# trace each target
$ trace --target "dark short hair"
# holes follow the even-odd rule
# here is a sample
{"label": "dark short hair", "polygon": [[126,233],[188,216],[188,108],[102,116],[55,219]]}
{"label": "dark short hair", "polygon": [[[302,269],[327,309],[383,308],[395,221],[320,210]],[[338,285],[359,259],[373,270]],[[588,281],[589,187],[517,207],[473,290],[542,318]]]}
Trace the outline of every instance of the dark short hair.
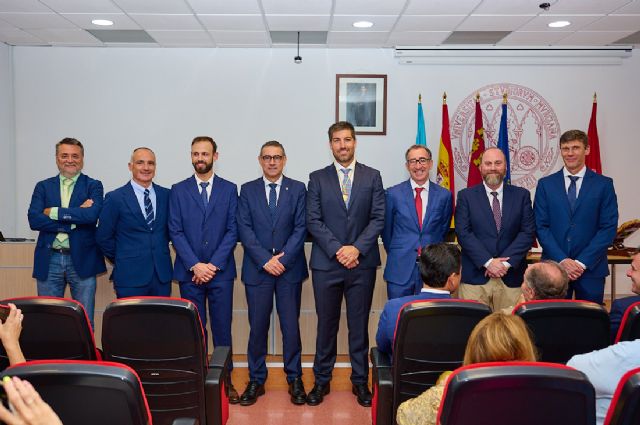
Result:
{"label": "dark short hair", "polygon": [[432,159],[432,153],[429,148],[428,148],[424,145],[422,145],[414,144],[407,149],[405,153],[405,160],[407,160],[410,152],[417,149],[423,149],[428,153],[429,157],[429,159]]}
{"label": "dark short hair", "polygon": [[450,275],[454,273],[460,273],[461,252],[456,245],[443,243],[428,245],[422,248],[420,258],[420,272],[423,283],[431,287],[437,288],[441,288],[445,286]]}
{"label": "dark short hair", "polygon": [[56,154],[57,154],[61,145],[67,145],[78,146],[81,151],[83,157],[84,155],[84,148],[81,142],[78,140],[74,138],[66,137],[68,138],[64,138],[55,144],[55,150]]}
{"label": "dark short hair", "polygon": [[335,123],[330,126],[328,131],[329,141],[331,141],[334,133],[340,131],[345,130],[349,130],[351,133],[352,138],[355,140],[356,139],[356,135],[354,126],[349,122],[345,121],[340,121]]}
{"label": "dark short hair", "polygon": [[559,145],[561,145],[573,141],[581,141],[586,149],[588,146],[588,138],[587,134],[583,131],[575,129],[569,130],[564,132],[561,136],[559,140]]}
{"label": "dark short hair", "polygon": [[202,142],[210,142],[213,148],[213,153],[217,153],[217,145],[216,143],[211,137],[207,136],[198,136],[193,139],[193,140],[191,144],[192,147],[195,143]]}
{"label": "dark short hair", "polygon": [[555,299],[564,299],[567,293],[569,278],[567,273],[564,268],[554,261],[545,260],[540,263],[540,266],[533,267],[525,273],[525,282],[528,287],[532,289],[536,300]]}
{"label": "dark short hair", "polygon": [[286,156],[285,150],[283,145],[279,142],[275,140],[271,140],[266,142],[261,146],[260,153],[262,153],[262,150],[266,147],[274,147],[279,148],[282,150],[283,156]]}

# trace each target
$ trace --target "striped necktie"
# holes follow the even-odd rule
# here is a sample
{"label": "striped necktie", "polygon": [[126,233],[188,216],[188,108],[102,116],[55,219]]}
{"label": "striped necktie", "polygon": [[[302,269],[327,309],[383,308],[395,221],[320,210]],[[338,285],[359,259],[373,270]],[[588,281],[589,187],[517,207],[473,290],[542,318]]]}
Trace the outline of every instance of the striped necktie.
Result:
{"label": "striped necktie", "polygon": [[344,174],[341,186],[342,197],[346,207],[348,208],[349,202],[352,186],[351,179],[349,178],[349,174],[351,170],[349,169],[342,168],[341,171]]}
{"label": "striped necktie", "polygon": [[153,223],[155,219],[155,216],[152,203],[149,195],[150,193],[149,189],[145,189],[144,192],[145,219],[146,223],[151,230],[153,229]]}

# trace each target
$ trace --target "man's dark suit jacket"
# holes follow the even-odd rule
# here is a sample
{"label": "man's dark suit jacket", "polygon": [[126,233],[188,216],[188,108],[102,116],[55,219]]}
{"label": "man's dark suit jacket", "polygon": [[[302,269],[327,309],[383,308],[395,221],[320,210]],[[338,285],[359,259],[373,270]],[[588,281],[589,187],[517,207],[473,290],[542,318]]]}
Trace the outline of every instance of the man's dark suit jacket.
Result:
{"label": "man's dark suit jacket", "polygon": [[150,283],[155,269],[160,281],[164,283],[171,281],[173,269],[169,249],[169,237],[167,223],[168,215],[169,189],[153,184],[153,188],[156,195],[156,205],[154,211],[155,219],[151,230],[143,214],[132,186],[130,182],[107,194],[101,214],[96,235],[97,241],[105,256],[115,264],[111,278],[117,287],[140,287]]}
{"label": "man's dark suit jacket", "polygon": [[497,231],[491,206],[484,187],[482,183],[459,191],[455,214],[455,228],[459,243],[462,249],[462,282],[466,284],[485,284],[489,279],[486,275],[484,265],[490,258],[509,257],[510,268],[502,280],[509,287],[517,287],[522,284],[524,272],[527,266],[526,256],[534,241],[535,225],[529,190],[507,184],[503,185],[501,230]]}
{"label": "man's dark suit jacket", "polygon": [[637,295],[615,300],[612,305],[610,313],[611,335],[612,342],[615,339],[619,328],[621,324],[622,319],[626,311],[631,305],[635,303],[640,302],[640,295]]}
{"label": "man's dark suit jacket", "polygon": [[339,270],[345,268],[336,260],[336,253],[344,245],[353,245],[360,251],[359,264],[355,270],[360,269],[375,268],[381,264],[378,243],[378,236],[384,227],[385,197],[380,172],[356,161],[348,210],[344,203],[336,170],[333,164],[310,174],[307,199],[307,228],[314,238],[310,263],[310,268],[324,271]]}
{"label": "man's dark suit jacket", "polygon": [[[95,240],[96,224],[103,205],[103,187],[101,182],[81,174],[75,183],[68,208],[61,208],[60,183],[59,175],[38,182],[34,190],[28,212],[28,219],[31,229],[40,232],[37,240],[34,256],[33,278],[43,281],[48,277],[51,250],[52,245],[58,233],[63,232],[68,233],[72,262],[76,273],[82,279],[91,277],[106,271],[104,259]],[[43,213],[44,209],[50,207],[58,207],[58,220],[54,220]],[[88,199],[93,199],[93,205],[87,209],[79,206]],[[76,225],[75,229],[71,230],[72,223]]]}

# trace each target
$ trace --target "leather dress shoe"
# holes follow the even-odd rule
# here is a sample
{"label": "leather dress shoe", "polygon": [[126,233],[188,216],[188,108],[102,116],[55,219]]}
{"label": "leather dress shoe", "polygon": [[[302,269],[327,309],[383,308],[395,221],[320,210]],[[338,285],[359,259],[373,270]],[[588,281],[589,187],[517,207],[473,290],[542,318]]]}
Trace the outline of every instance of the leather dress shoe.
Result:
{"label": "leather dress shoe", "polygon": [[325,384],[315,384],[312,390],[308,394],[306,399],[307,405],[314,406],[318,405],[323,402],[324,396],[330,393],[330,384],[329,383]]}
{"label": "leather dress shoe", "polygon": [[250,381],[247,386],[240,398],[240,405],[244,406],[248,406],[252,405],[256,402],[258,397],[265,394],[264,385],[259,383],[255,381]]}
{"label": "leather dress shoe", "polygon": [[237,391],[236,390],[232,383],[231,383],[228,391],[229,395],[228,397],[229,399],[229,403],[232,404],[237,404],[240,402],[240,398]]}
{"label": "leather dress shoe", "polygon": [[352,390],[353,394],[357,396],[357,401],[361,406],[366,407],[371,407],[372,401],[372,394],[369,389],[367,384],[352,384]]}
{"label": "leather dress shoe", "polygon": [[295,378],[295,380],[289,383],[289,387],[288,392],[291,396],[291,402],[296,405],[302,405],[306,403],[307,397],[302,380],[301,378]]}

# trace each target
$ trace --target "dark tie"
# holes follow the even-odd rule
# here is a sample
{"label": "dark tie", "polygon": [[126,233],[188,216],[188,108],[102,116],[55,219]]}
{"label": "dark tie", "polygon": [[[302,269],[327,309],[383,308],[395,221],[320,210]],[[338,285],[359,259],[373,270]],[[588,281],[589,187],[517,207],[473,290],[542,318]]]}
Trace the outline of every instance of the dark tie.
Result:
{"label": "dark tie", "polygon": [[420,229],[422,229],[423,220],[422,215],[422,201],[421,192],[425,189],[423,188],[417,188],[419,187],[415,188],[416,195],[415,196],[415,206],[418,219],[418,224]]}
{"label": "dark tie", "polygon": [[276,190],[277,184],[275,183],[270,183],[269,185],[270,189],[268,203],[272,219],[273,220],[275,219],[277,202],[277,195]]}
{"label": "dark tie", "polygon": [[492,206],[492,210],[494,219],[496,224],[496,228],[499,233],[501,226],[501,214],[500,203],[498,199],[498,193],[496,192],[491,192],[492,197],[493,195]]}
{"label": "dark tie", "polygon": [[578,176],[568,176],[571,181],[568,190],[567,194],[570,207],[572,214],[574,211],[577,198],[577,185],[576,183],[579,178]]}
{"label": "dark tie", "polygon": [[145,215],[145,219],[146,223],[150,229],[153,229],[153,224],[155,217],[152,203],[149,195],[150,193],[149,189],[144,189],[144,201]]}
{"label": "dark tie", "polygon": [[205,211],[207,210],[208,204],[207,188],[209,184],[209,182],[201,182],[200,185],[202,189],[201,190],[201,196],[203,204]]}

